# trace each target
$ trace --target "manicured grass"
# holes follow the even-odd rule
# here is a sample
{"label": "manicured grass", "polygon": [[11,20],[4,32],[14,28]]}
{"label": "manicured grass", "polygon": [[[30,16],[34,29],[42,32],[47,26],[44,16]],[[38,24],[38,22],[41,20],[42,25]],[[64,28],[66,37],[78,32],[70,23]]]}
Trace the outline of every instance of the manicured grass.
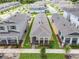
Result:
{"label": "manicured grass", "polygon": [[52,40],[53,40],[52,44],[52,48],[59,48],[58,40],[55,34],[51,24],[48,18],[48,22],[50,26],[52,33],[52,38],[53,36]]}
{"label": "manicured grass", "polygon": [[52,15],[47,9],[45,12],[47,16],[51,16]]}
{"label": "manicured grass", "polygon": [[65,55],[63,54],[49,54],[47,55],[48,59],[65,59]]}
{"label": "manicured grass", "polygon": [[[31,54],[33,53],[29,54],[25,53],[20,55],[20,59],[41,59],[40,56],[40,54],[33,54],[35,53]],[[64,54],[47,54],[47,59],[65,59],[65,58]]]}
{"label": "manicured grass", "polygon": [[34,12],[30,14],[32,14],[32,16],[35,16],[39,13]]}
{"label": "manicured grass", "polygon": [[29,37],[31,30],[32,26],[34,19],[34,17],[31,23],[27,33],[26,36],[23,46],[23,48],[30,48],[31,47],[30,42],[30,35]]}
{"label": "manicured grass", "polygon": [[36,12],[32,12],[34,13],[30,13],[35,15],[39,13]]}
{"label": "manicured grass", "polygon": [[52,14],[50,12],[45,14],[47,14],[47,16],[51,16]]}

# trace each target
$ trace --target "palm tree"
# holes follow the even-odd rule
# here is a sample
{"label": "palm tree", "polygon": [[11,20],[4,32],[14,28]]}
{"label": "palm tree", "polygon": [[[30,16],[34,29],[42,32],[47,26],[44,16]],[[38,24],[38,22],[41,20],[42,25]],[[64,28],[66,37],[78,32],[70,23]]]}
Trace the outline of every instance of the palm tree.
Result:
{"label": "palm tree", "polygon": [[70,57],[69,53],[71,48],[69,45],[65,45],[64,49],[66,54],[65,55],[66,59],[69,59]]}
{"label": "palm tree", "polygon": [[45,47],[43,47],[40,52],[41,59],[47,59],[47,56],[45,52],[46,52],[46,51]]}

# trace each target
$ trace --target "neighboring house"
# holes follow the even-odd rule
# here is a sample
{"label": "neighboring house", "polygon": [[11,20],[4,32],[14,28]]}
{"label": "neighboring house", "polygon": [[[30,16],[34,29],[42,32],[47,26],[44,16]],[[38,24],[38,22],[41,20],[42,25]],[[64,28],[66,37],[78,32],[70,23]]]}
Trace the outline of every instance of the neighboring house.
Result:
{"label": "neighboring house", "polygon": [[30,42],[35,45],[41,45],[39,44],[48,45],[49,43],[50,38],[51,40],[52,33],[49,25],[47,16],[43,13],[39,13],[41,14],[38,14],[35,18],[33,25],[32,30],[30,34]]}
{"label": "neighboring house", "polygon": [[67,2],[65,1],[67,0],[48,0],[51,1],[53,3],[59,3],[63,1]]}
{"label": "neighboring house", "polygon": [[52,20],[55,24],[57,28],[58,32],[57,36],[59,39],[60,42],[61,40],[62,46],[65,44],[70,44],[71,46],[71,44],[75,45],[79,44],[79,29],[73,26],[75,25],[72,24],[62,16],[61,16],[57,14],[53,14],[52,16]]}
{"label": "neighboring house", "polygon": [[19,13],[18,12],[16,13],[13,15],[12,15],[6,19],[1,21],[0,22],[0,45],[8,45],[8,44],[10,45],[13,44],[11,45],[16,44],[21,44],[22,40],[23,41],[22,37],[23,37],[25,31],[27,31],[28,23],[28,21],[30,18],[28,15]]}
{"label": "neighboring house", "polygon": [[41,1],[41,3],[36,2],[38,3],[30,4],[30,11],[28,12],[33,13],[33,12],[40,13],[44,13],[46,9],[45,3],[44,5]]}
{"label": "neighboring house", "polygon": [[74,24],[74,27],[75,25],[78,29],[79,27],[79,8],[70,8],[64,7],[66,8],[63,8],[64,13],[63,16],[69,21],[73,24]]}
{"label": "neighboring house", "polygon": [[18,2],[7,2],[9,3],[5,3],[0,5],[0,11],[3,11],[13,7],[19,6],[21,4]]}

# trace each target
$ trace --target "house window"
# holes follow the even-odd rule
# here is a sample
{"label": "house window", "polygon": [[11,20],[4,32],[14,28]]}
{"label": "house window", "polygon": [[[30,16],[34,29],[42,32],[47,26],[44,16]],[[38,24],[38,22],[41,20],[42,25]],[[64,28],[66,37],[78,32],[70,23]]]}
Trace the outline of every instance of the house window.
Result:
{"label": "house window", "polygon": [[79,22],[79,17],[78,20]]}
{"label": "house window", "polygon": [[65,40],[65,44],[69,44],[70,42],[70,38],[66,38]]}
{"label": "house window", "polygon": [[45,45],[48,45],[48,40],[45,40]]}
{"label": "house window", "polygon": [[16,26],[11,26],[11,29],[16,29]]}
{"label": "house window", "polygon": [[40,44],[43,45],[43,40],[40,40]]}
{"label": "house window", "polygon": [[72,44],[76,44],[77,43],[77,39],[79,38],[72,38]]}
{"label": "house window", "polygon": [[0,44],[7,44],[6,40],[2,40],[1,39]]}
{"label": "house window", "polygon": [[61,32],[59,30],[59,35],[61,35]]}
{"label": "house window", "polygon": [[61,36],[62,40],[64,39],[63,35],[62,38]]}
{"label": "house window", "polygon": [[34,37],[36,36],[32,37],[32,44],[35,44],[36,42],[36,37]]}
{"label": "house window", "polygon": [[17,44],[17,40],[8,40],[8,43],[11,44]]}
{"label": "house window", "polygon": [[18,40],[18,41],[20,45],[23,41],[24,40]]}
{"label": "house window", "polygon": [[39,40],[36,40],[36,44],[37,46],[39,42],[37,41]]}
{"label": "house window", "polygon": [[2,26],[0,26],[0,30],[4,30],[5,28]]}

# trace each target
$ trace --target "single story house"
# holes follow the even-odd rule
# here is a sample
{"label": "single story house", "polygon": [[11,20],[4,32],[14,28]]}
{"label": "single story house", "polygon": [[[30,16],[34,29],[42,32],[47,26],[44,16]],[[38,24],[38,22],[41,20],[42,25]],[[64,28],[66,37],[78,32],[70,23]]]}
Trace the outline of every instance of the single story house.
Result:
{"label": "single story house", "polygon": [[31,17],[26,14],[22,14],[18,12],[16,12],[16,13],[12,15],[4,20],[1,21],[0,19],[0,45],[8,45],[21,44],[21,42],[24,40],[22,39],[25,31],[27,31],[28,25],[28,21],[30,18]]}
{"label": "single story house", "polygon": [[62,16],[61,16],[58,14],[53,14],[52,16],[52,20],[56,26],[57,28],[58,33],[56,34],[60,41],[61,41],[62,45],[62,46],[66,44],[68,44],[73,45],[71,44],[76,45],[78,45],[79,43],[79,28],[74,27],[74,25],[67,20]]}
{"label": "single story house", "polygon": [[46,9],[46,7],[45,2],[44,4],[41,0],[40,3],[38,2],[31,4],[30,5],[30,11],[28,12],[32,13],[34,12],[37,13],[44,13]]}
{"label": "single story house", "polygon": [[48,45],[51,38],[52,34],[48,21],[48,19],[45,13],[41,13],[39,14],[35,17],[33,25],[32,30],[30,34],[30,40],[31,44],[38,45],[42,44],[43,45]]}

